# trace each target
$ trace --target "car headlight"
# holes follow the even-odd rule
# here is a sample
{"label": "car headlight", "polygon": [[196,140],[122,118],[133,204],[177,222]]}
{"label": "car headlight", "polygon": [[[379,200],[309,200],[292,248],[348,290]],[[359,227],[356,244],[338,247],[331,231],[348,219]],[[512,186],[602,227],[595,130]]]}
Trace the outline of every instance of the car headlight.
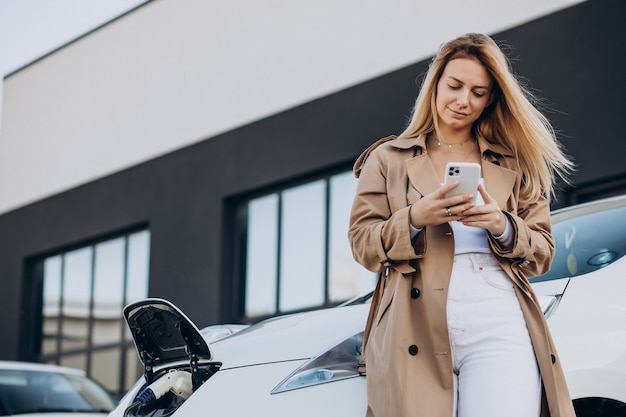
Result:
{"label": "car headlight", "polygon": [[347,339],[320,355],[308,361],[299,367],[276,386],[270,393],[275,394],[292,390],[355,377],[359,376],[358,369],[363,339],[363,331]]}

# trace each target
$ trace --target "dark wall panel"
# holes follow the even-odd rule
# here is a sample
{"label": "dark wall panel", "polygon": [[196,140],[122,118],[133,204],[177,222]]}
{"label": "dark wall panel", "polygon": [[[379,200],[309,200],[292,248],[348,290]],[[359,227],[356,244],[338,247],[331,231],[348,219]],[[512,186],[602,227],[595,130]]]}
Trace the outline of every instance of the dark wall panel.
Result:
{"label": "dark wall panel", "polygon": [[[529,23],[521,27],[503,33],[496,36],[514,47],[513,56],[515,70],[527,79],[528,83],[551,110],[546,113],[560,133],[567,152],[575,157],[578,171],[573,178],[579,188],[617,178],[626,179],[623,156],[626,151],[626,143],[622,138],[621,120],[624,120],[624,91],[623,74],[626,67],[626,33],[623,22],[626,17],[626,2],[615,0],[587,1],[559,13]],[[576,202],[563,197],[562,204]]]}

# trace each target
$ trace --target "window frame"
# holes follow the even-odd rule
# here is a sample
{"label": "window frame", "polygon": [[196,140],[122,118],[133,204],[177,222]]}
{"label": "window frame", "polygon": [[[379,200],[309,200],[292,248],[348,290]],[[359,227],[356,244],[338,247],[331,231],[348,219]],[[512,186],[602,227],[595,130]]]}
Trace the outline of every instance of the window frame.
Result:
{"label": "window frame", "polygon": [[[88,376],[98,378],[92,371],[94,358],[98,352],[105,352],[115,348],[119,349],[119,365],[117,386],[111,390],[121,395],[129,388],[140,374],[140,369],[129,375],[128,360],[130,355],[136,355],[132,338],[128,333],[120,310],[120,335],[115,341],[104,343],[94,343],[94,330],[95,326],[94,305],[95,298],[94,289],[96,277],[96,254],[98,245],[118,239],[123,239],[123,254],[122,306],[131,301],[128,297],[130,260],[129,254],[131,237],[143,232],[148,232],[147,243],[146,290],[149,294],[152,236],[148,223],[142,223],[134,226],[109,233],[89,240],[85,240],[50,251],[32,256],[24,261],[26,279],[24,280],[23,303],[30,313],[24,316],[24,321],[32,324],[28,326],[21,326],[30,330],[21,333],[20,346],[27,347],[19,358],[23,360],[61,365],[62,358],[83,353],[86,357],[84,370]],[[56,332],[53,336],[56,340],[56,349],[54,353],[44,353],[43,346],[45,338],[43,326],[44,322],[44,311],[45,265],[46,259],[61,256],[61,280],[63,280],[65,255],[88,247],[90,254],[89,286],[88,315],[85,319],[87,328],[86,347],[62,350],[60,345],[62,337],[64,316],[63,307],[63,289],[59,292],[58,319]]]}
{"label": "window frame", "polygon": [[[261,189],[233,199],[230,206],[234,213],[234,233],[233,272],[236,284],[232,288],[236,293],[235,297],[238,307],[236,313],[239,322],[251,323],[278,315],[315,310],[339,305],[348,301],[344,299],[335,301],[331,300],[330,276],[331,262],[330,256],[331,242],[331,232],[330,234],[332,205],[331,197],[332,191],[331,183],[333,178],[342,175],[350,175],[352,171],[351,165],[340,167]],[[246,277],[248,255],[247,251],[248,223],[249,215],[248,210],[249,202],[273,194],[278,194],[278,222],[277,265],[280,265],[281,248],[282,206],[283,193],[297,187],[316,182],[322,180],[324,183],[324,240],[323,272],[324,300],[322,304],[294,309],[286,310],[280,310],[280,266],[277,271],[275,294],[275,307],[273,313],[251,316],[246,315]],[[372,273],[373,284],[376,274]]]}

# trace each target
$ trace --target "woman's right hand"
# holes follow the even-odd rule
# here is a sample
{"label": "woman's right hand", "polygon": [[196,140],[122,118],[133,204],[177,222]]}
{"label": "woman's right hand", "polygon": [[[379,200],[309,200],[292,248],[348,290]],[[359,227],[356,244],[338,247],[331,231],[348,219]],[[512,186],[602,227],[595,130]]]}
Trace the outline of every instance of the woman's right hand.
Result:
{"label": "woman's right hand", "polygon": [[454,220],[458,220],[464,218],[460,214],[474,206],[473,194],[463,194],[446,198],[446,193],[458,186],[458,181],[453,181],[439,187],[437,190],[430,194],[424,196],[413,204],[410,209],[410,218],[412,226],[416,228],[421,228],[432,225],[437,225]]}

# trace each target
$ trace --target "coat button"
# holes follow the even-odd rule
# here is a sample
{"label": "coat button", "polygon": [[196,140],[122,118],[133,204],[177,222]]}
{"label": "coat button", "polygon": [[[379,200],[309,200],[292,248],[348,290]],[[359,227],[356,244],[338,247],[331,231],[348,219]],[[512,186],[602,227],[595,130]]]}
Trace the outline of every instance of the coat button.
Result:
{"label": "coat button", "polygon": [[556,362],[556,358],[554,354],[551,354],[551,360],[552,364],[555,364]]}
{"label": "coat button", "polygon": [[415,345],[411,345],[408,350],[409,354],[414,356],[417,355],[418,351],[418,347]]}
{"label": "coat button", "polygon": [[411,291],[411,298],[415,299],[419,298],[420,294],[420,290],[417,288],[412,288]]}

